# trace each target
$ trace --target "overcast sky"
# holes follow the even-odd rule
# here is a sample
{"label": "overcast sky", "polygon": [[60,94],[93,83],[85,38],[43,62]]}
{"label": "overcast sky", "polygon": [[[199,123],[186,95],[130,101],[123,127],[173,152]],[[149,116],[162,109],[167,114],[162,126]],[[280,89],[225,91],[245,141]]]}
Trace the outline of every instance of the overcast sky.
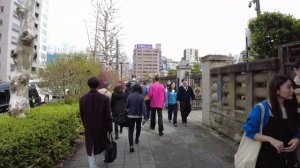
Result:
{"label": "overcast sky", "polygon": [[[119,10],[120,21],[123,28],[120,42],[123,46],[122,51],[126,53],[130,60],[132,58],[133,48],[135,44],[151,44],[162,43],[162,55],[175,60],[180,60],[183,55],[183,50],[187,48],[195,48],[199,50],[200,56],[211,54],[227,54],[231,53],[234,55],[238,54],[244,49],[245,43],[245,30],[250,19],[256,16],[256,12],[252,4],[252,8],[248,8],[249,0],[119,0]],[[49,47],[53,49],[57,49],[61,50],[66,49],[79,51],[84,50],[89,46],[85,22],[86,19],[89,31],[95,27],[93,16],[94,9],[91,4],[91,0],[49,0],[49,27],[48,31],[49,35]],[[290,14],[299,19],[300,17],[300,0],[261,0],[261,12],[268,11],[279,11],[286,14]]]}

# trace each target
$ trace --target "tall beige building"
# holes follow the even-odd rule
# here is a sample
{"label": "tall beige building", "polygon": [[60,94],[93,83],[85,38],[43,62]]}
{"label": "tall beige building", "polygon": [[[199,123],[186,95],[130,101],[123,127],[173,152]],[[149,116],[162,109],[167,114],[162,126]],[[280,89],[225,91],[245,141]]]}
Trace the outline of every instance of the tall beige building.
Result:
{"label": "tall beige building", "polygon": [[143,79],[149,76],[153,76],[159,74],[162,67],[161,60],[162,60],[161,51],[161,44],[156,44],[154,49],[151,44],[136,44],[134,48],[133,55],[133,62],[132,75],[135,75],[137,79]]}
{"label": "tall beige building", "polygon": [[[0,81],[8,81],[10,76],[16,66],[10,56],[11,51],[15,49],[17,45],[20,32],[20,21],[16,13],[16,8],[24,6],[25,0],[0,0]],[[44,67],[47,56],[47,42],[48,38],[47,31],[47,26],[48,0],[36,0],[35,9],[35,17],[34,30],[37,37],[36,43],[36,47],[38,56],[37,60],[33,64],[32,71],[36,72],[38,68]]]}

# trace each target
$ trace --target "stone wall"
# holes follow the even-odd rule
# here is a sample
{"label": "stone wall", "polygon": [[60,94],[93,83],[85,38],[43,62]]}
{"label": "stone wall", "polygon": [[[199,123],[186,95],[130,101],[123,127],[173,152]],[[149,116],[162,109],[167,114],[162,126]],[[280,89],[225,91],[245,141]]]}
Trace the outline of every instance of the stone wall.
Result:
{"label": "stone wall", "polygon": [[276,72],[279,71],[279,60],[275,59],[271,59],[267,60],[261,60],[256,62],[235,64],[210,69],[210,81],[209,93],[203,101],[207,98],[210,101],[209,106],[209,127],[210,127],[223,134],[234,141],[239,141],[243,133],[242,126],[246,120],[247,117],[253,106],[267,97],[267,83]]}

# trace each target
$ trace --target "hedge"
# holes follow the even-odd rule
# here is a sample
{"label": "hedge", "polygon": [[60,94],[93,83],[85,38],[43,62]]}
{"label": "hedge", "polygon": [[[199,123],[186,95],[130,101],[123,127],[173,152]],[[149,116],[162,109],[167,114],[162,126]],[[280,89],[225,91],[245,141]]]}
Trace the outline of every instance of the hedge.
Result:
{"label": "hedge", "polygon": [[38,107],[32,109],[25,119],[17,119],[4,115],[0,116],[0,167],[10,168],[15,167],[52,167],[67,156],[76,139],[82,131],[82,127],[79,119],[78,104],[70,105],[61,104],[57,103],[53,103]]}

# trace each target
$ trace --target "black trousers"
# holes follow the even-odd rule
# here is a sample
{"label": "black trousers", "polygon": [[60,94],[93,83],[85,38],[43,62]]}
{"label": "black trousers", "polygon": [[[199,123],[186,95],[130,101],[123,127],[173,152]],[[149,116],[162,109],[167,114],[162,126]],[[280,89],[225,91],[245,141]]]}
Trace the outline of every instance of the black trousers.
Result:
{"label": "black trousers", "polygon": [[163,132],[164,129],[163,124],[162,109],[163,108],[151,108],[151,118],[150,125],[151,129],[155,129],[156,121],[156,113],[157,111],[158,119],[159,132]]}
{"label": "black trousers", "polygon": [[134,127],[136,124],[136,139],[139,139],[140,134],[141,130],[141,126],[142,118],[129,118],[129,123],[130,123],[128,131],[129,133],[128,132],[129,145],[132,146],[133,146],[133,139]]}
{"label": "black trousers", "polygon": [[[119,132],[119,128],[118,130],[119,126],[119,125],[115,123],[114,124],[114,129],[115,133],[118,133]],[[120,130],[122,130],[123,127],[120,126]]]}
{"label": "black trousers", "polygon": [[183,123],[187,123],[187,118],[191,111],[191,106],[190,102],[180,102],[180,108],[182,120]]}
{"label": "black trousers", "polygon": [[150,115],[151,108],[150,105],[150,100],[149,100],[145,101],[145,102],[147,110],[146,117],[145,118],[149,119]]}
{"label": "black trousers", "polygon": [[172,113],[173,115],[173,124],[177,124],[177,104],[173,104],[175,105],[168,105],[168,120],[172,120]]}

